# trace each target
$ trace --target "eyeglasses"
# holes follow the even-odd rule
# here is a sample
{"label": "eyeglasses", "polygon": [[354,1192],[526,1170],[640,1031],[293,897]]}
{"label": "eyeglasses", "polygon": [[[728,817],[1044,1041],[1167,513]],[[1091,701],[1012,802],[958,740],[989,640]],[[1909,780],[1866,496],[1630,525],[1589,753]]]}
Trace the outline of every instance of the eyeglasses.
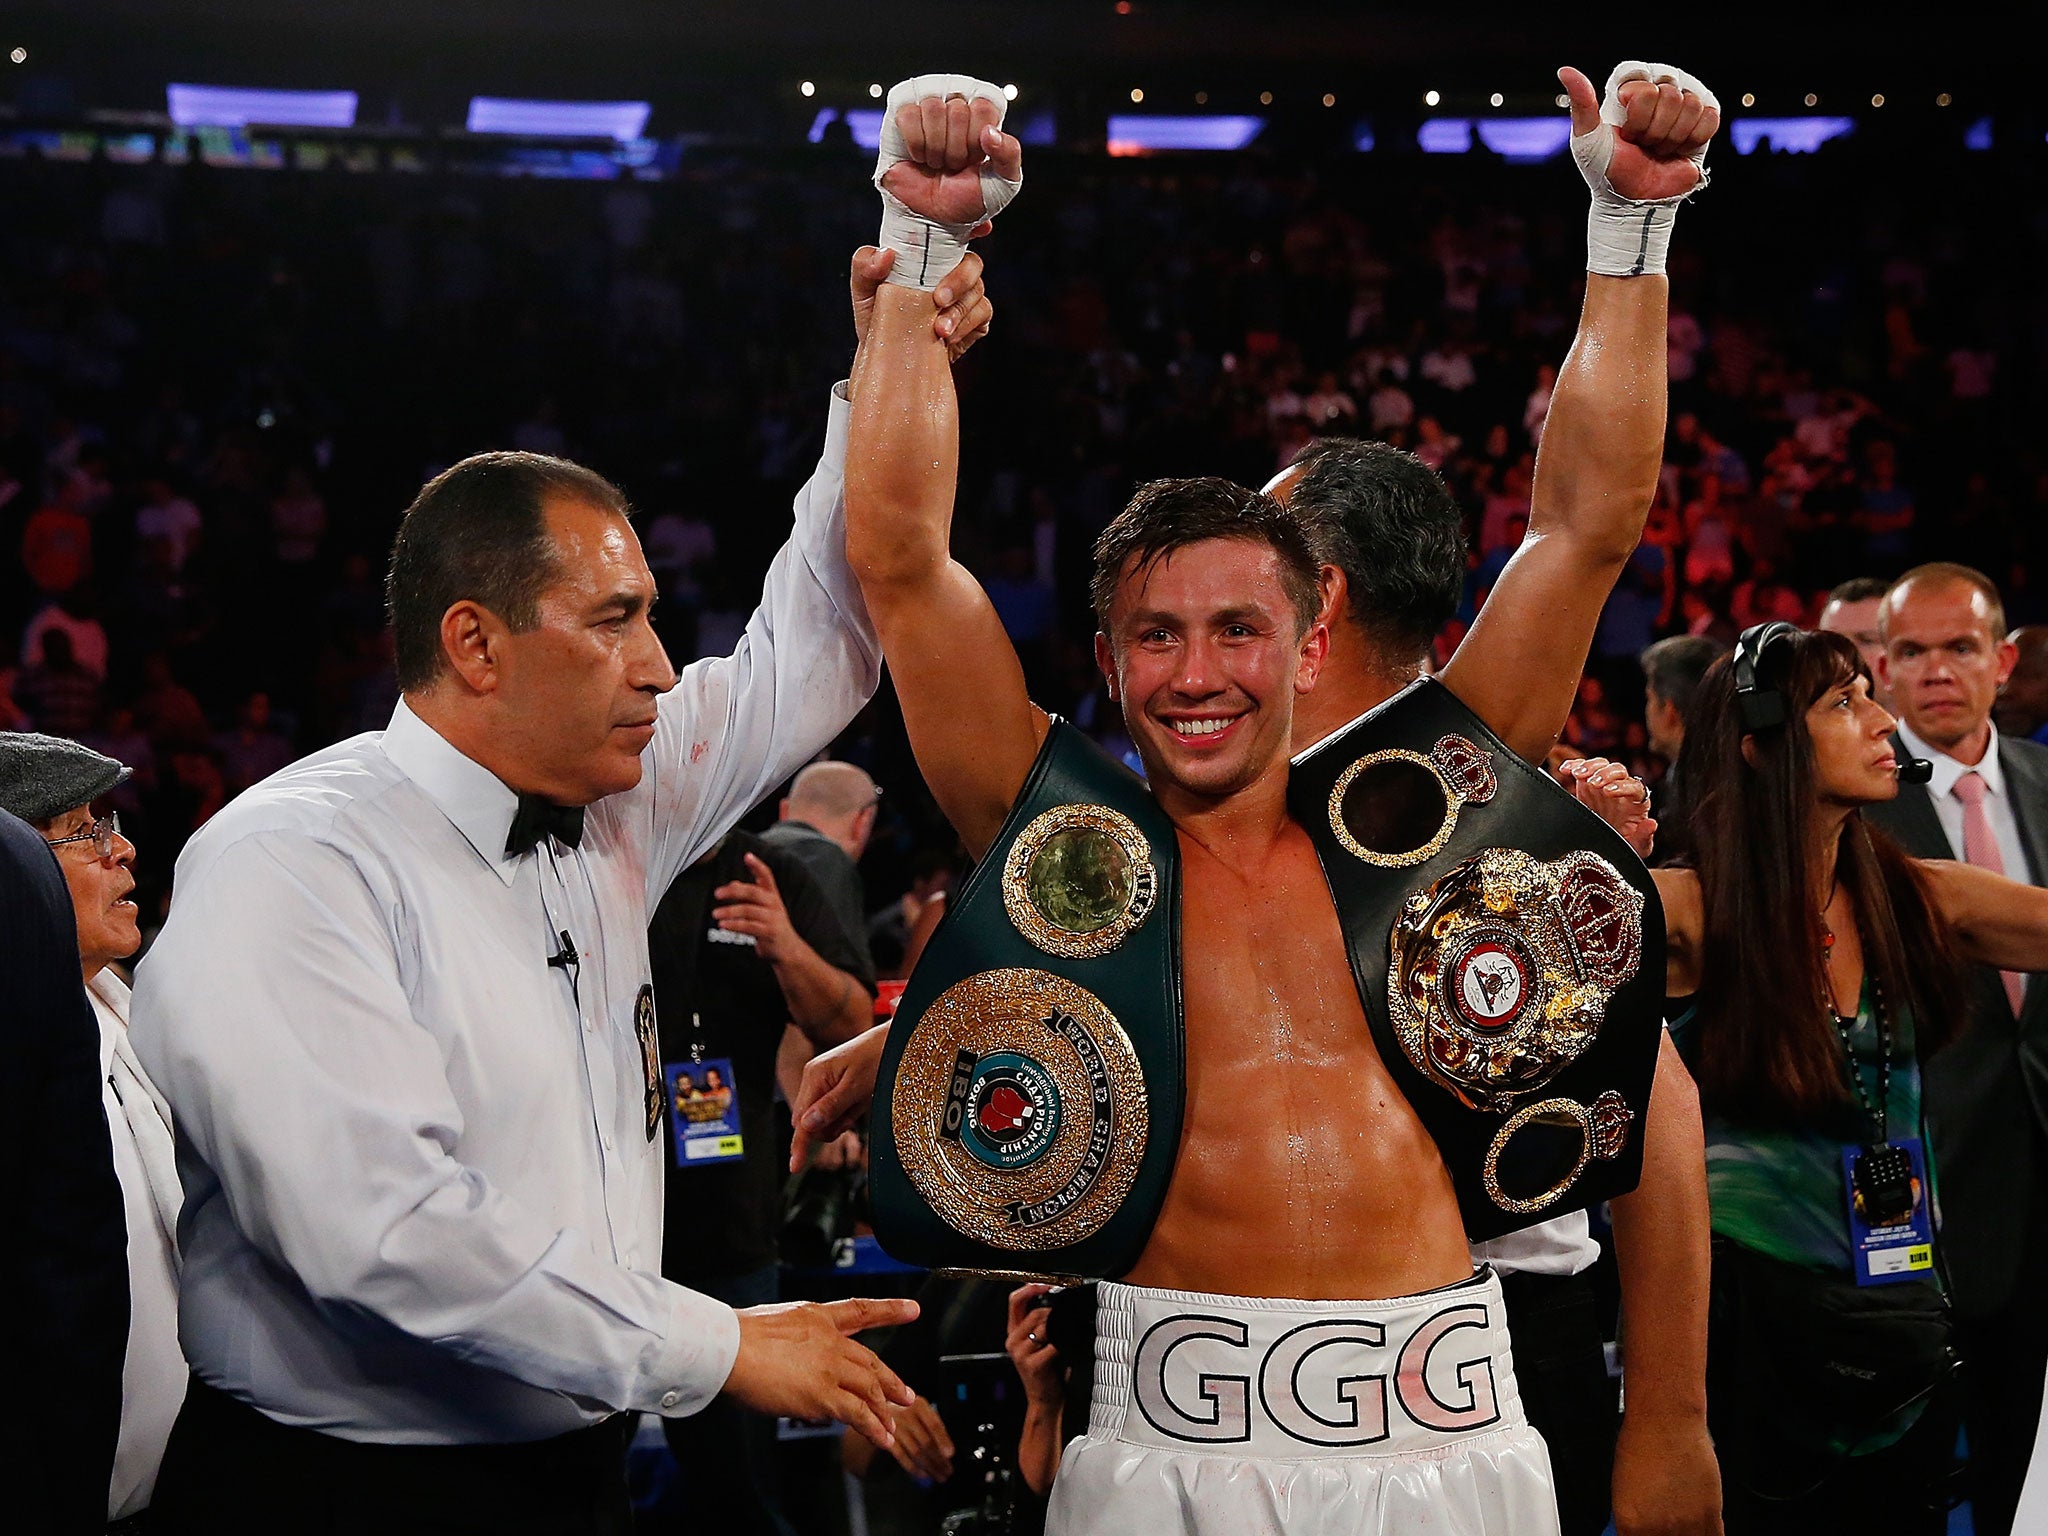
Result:
{"label": "eyeglasses", "polygon": [[71,843],[90,841],[97,856],[102,859],[110,858],[114,851],[114,839],[121,834],[118,813],[109,813],[95,818],[86,830],[66,837],[47,840],[50,847],[56,847]]}

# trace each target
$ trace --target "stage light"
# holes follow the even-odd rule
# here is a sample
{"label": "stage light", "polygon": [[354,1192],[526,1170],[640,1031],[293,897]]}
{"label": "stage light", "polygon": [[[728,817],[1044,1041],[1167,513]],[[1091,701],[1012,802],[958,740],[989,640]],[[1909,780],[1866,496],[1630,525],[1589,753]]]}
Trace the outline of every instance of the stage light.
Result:
{"label": "stage light", "polygon": [[608,138],[618,143],[642,138],[651,109],[645,101],[605,101],[595,102],[479,97],[471,98],[466,126],[470,133],[524,136]]}
{"label": "stage light", "polygon": [[1504,103],[1504,97],[1502,93],[1491,93],[1490,99],[1490,105],[1496,108],[1501,107]]}
{"label": "stage light", "polygon": [[1118,0],[1114,8],[1117,15],[1124,16],[1131,14],[1133,9],[1131,0]]}
{"label": "stage light", "polygon": [[850,109],[842,114],[835,108],[826,107],[818,109],[807,135],[810,143],[822,142],[827,127],[834,122],[843,119],[856,145],[866,150],[876,150],[879,146],[885,112],[873,109]]}
{"label": "stage light", "polygon": [[1993,121],[1988,115],[1975,121],[1965,133],[1964,144],[1966,150],[1981,152],[1992,150],[1994,143]]}
{"label": "stage light", "polygon": [[1570,99],[1568,95],[1564,93],[1560,93],[1555,96],[1554,101],[1555,105],[1562,109],[1568,109],[1570,105]]}
{"label": "stage light", "polygon": [[1741,105],[1746,108],[1750,108],[1755,106],[1756,100],[1754,93],[1744,93],[1741,99]]}
{"label": "stage light", "polygon": [[1322,104],[1327,108],[1335,107],[1336,102],[1336,96],[1332,93],[1325,93],[1322,98]]}
{"label": "stage light", "polygon": [[1950,93],[1944,92],[1937,95],[1936,100],[1936,106],[1945,108],[1952,104],[1953,99]]}
{"label": "stage light", "polygon": [[1202,90],[1195,93],[1195,102],[1199,105],[1206,105],[1209,100],[1209,94],[1206,90]]}
{"label": "stage light", "polygon": [[871,98],[880,99],[884,93],[884,88],[878,83],[871,83],[868,89],[868,93]]}
{"label": "stage light", "polygon": [[1425,105],[1432,107],[1439,105],[1441,100],[1440,94],[1437,90],[1431,89],[1424,94]]}
{"label": "stage light", "polygon": [[816,89],[814,82],[807,80],[800,83],[800,94],[807,98],[814,96]]}
{"label": "stage light", "polygon": [[1510,164],[1534,164],[1548,160],[1567,150],[1571,136],[1570,120],[1547,117],[1518,117],[1478,120],[1474,126],[1481,143]]}
{"label": "stage light", "polygon": [[167,113],[178,127],[245,127],[251,124],[303,127],[353,128],[359,99],[354,91],[280,90],[201,86],[173,83],[167,86]]}
{"label": "stage light", "polygon": [[1229,151],[1243,149],[1265,128],[1265,119],[1257,116],[1210,115],[1164,116],[1112,115],[1107,124],[1107,149],[1112,156],[1129,156],[1157,150],[1196,150]]}
{"label": "stage light", "polygon": [[1472,124],[1470,119],[1456,118],[1426,118],[1419,128],[1417,143],[1422,152],[1431,154],[1468,153],[1472,147]]}
{"label": "stage light", "polygon": [[28,52],[25,47],[17,46],[11,50],[9,57],[13,63],[19,65],[25,63],[28,57]]}
{"label": "stage light", "polygon": [[1818,105],[1818,97],[1816,93],[1809,92],[1803,97],[1804,105],[1810,108],[1814,107]]}
{"label": "stage light", "polygon": [[1004,84],[1003,91],[1004,98],[1008,101],[1015,101],[1019,96],[1019,87],[1015,83]]}
{"label": "stage light", "polygon": [[1130,99],[1133,104],[1138,104],[1143,102],[1144,98],[1144,91],[1140,88],[1132,88],[1129,94]]}
{"label": "stage light", "polygon": [[1274,99],[1272,91],[1262,91],[1259,98],[1261,105],[1265,105],[1270,106]]}
{"label": "stage light", "polygon": [[1871,99],[1871,106],[1874,108],[1881,108],[1885,103],[1885,97],[1881,94],[1874,94]]}
{"label": "stage light", "polygon": [[1827,141],[1853,133],[1856,124],[1851,117],[1745,117],[1734,120],[1730,126],[1730,137],[1735,151],[1742,155],[1752,154],[1765,140],[1778,153],[1811,153]]}

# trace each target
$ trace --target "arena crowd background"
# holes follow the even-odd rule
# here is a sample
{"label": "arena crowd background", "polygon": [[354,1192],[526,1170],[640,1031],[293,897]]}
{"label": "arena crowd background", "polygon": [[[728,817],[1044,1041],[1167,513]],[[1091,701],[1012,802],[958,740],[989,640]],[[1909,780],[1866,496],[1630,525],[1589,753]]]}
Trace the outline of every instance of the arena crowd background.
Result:
{"label": "arena crowd background", "polygon": [[[385,722],[395,694],[378,582],[396,517],[425,477],[473,450],[509,444],[582,459],[628,489],[665,594],[660,625],[677,662],[730,645],[821,436],[826,389],[848,362],[846,256],[872,234],[872,92],[912,50],[818,6],[758,6],[750,28],[715,6],[655,18],[632,6],[450,8],[428,20],[375,4],[314,25],[304,7],[111,5],[17,10],[0,79],[0,724],[80,736],[140,768],[129,798],[153,912],[184,838],[229,795],[303,751]],[[1257,484],[1317,432],[1385,437],[1437,464],[1470,514],[1469,616],[1519,536],[1550,372],[1570,339],[1582,269],[1579,201],[1548,69],[1561,60],[1606,68],[1588,22],[1453,28],[1400,7],[1298,6],[1276,20],[1215,3],[1103,4],[978,10],[946,53],[1019,83],[1013,121],[1030,141],[1030,192],[986,249],[997,326],[966,366],[960,547],[991,588],[1047,706],[1114,734],[1093,674],[1083,576],[1089,540],[1140,480],[1216,472]],[[1882,40],[1781,17],[1767,30],[1683,38],[1729,108],[1712,191],[1687,213],[1673,271],[1671,444],[1651,530],[1609,606],[1569,742],[1659,771],[1644,749],[1637,653],[1656,636],[1812,617],[1827,586],[1939,556],[1981,565],[2002,584],[2014,623],[2048,617],[2045,569],[2039,107],[1998,90],[1995,56],[1945,37]],[[885,695],[841,745],[890,791],[868,878],[876,905],[900,890],[913,853],[950,840],[922,794]],[[471,132],[470,93],[646,101],[587,138],[514,116],[515,133]],[[347,91],[342,100],[173,102],[185,82]],[[307,110],[343,127],[264,127]]]}

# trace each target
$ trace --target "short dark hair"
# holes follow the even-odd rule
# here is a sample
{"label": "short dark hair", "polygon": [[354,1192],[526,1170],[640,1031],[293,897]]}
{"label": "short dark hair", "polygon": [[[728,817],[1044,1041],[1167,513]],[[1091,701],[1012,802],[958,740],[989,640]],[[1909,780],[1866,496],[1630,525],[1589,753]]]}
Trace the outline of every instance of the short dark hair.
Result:
{"label": "short dark hair", "polygon": [[1418,662],[1457,610],[1466,574],[1467,542],[1460,509],[1436,473],[1414,455],[1378,441],[1327,439],[1309,445],[1294,462],[1303,472],[1289,494],[1288,505],[1301,518],[1316,543],[1320,560],[1344,572],[1350,617],[1389,662]]}
{"label": "short dark hair", "polygon": [[1838,603],[1847,605],[1882,598],[1890,591],[1891,583],[1881,578],[1864,576],[1851,578],[1838,584],[1827,593],[1823,606]]}
{"label": "short dark hair", "polygon": [[517,633],[532,629],[539,621],[538,600],[556,571],[544,510],[549,499],[572,499],[624,517],[631,514],[625,495],[601,475],[567,460],[528,452],[498,451],[468,457],[427,482],[406,512],[393,546],[385,595],[395,643],[397,679],[402,692],[428,687],[443,670],[440,623],[450,606],[466,598],[487,608]]}
{"label": "short dark hair", "polygon": [[1135,556],[1140,570],[1176,550],[1211,539],[1234,539],[1270,547],[1280,559],[1284,584],[1296,611],[1300,632],[1306,633],[1320,611],[1319,562],[1313,543],[1298,518],[1272,498],[1221,477],[1158,479],[1141,486],[1094,543],[1091,599],[1099,625],[1105,628],[1124,566]]}
{"label": "short dark hair", "polygon": [[1689,720],[1696,693],[1707,670],[1728,648],[1716,640],[1704,636],[1678,635],[1657,641],[1643,651],[1639,658],[1649,690],[1675,708],[1681,720]]}

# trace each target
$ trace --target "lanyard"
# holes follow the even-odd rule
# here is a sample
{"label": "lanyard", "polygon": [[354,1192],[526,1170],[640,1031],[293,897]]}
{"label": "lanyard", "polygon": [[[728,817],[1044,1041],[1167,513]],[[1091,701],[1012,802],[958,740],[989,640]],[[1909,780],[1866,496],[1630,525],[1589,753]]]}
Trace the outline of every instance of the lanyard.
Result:
{"label": "lanyard", "polygon": [[1863,1073],[1857,1060],[1851,1036],[1854,1019],[1846,1019],[1829,1003],[1829,1013],[1844,1047],[1852,1087],[1872,1132],[1866,1143],[1873,1148],[1888,1143],[1889,1078],[1891,1069],[1892,1035],[1880,983],[1872,976],[1864,983],[1870,997],[1880,1051],[1878,1096],[1874,1105],[1865,1085]]}

